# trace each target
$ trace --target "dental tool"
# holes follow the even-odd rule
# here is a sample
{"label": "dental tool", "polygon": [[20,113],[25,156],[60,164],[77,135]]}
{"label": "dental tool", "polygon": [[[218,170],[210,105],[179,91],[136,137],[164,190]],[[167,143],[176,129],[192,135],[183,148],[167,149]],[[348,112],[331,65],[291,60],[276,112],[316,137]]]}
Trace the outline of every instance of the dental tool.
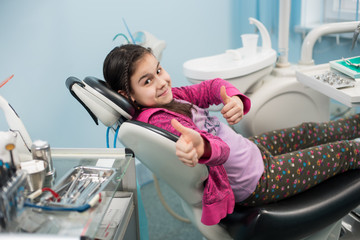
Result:
{"label": "dental tool", "polygon": [[11,168],[14,174],[16,171],[16,167],[14,159],[13,150],[15,147],[15,145],[11,143],[9,145],[8,143],[5,147],[7,151],[8,150],[10,154],[11,166]]}
{"label": "dental tool", "polygon": [[3,111],[5,115],[9,128],[10,131],[16,134],[16,141],[17,151],[19,155],[19,160],[22,161],[27,161],[32,159],[31,150],[32,141],[26,129],[17,113],[15,111],[7,101],[1,96],[0,97],[0,107]]}
{"label": "dental tool", "polygon": [[351,49],[352,51],[358,38],[358,36],[360,32],[360,23],[356,28],[353,35],[352,41],[352,45]]}
{"label": "dental tool", "polygon": [[77,201],[79,197],[84,191],[91,182],[90,178],[89,180],[88,178],[87,180],[83,182],[81,186],[79,187],[77,192],[76,193],[72,198],[72,201],[71,202],[73,203]]}
{"label": "dental tool", "polygon": [[0,83],[0,88],[4,86],[8,81],[12,79],[14,75],[12,75]]}
{"label": "dental tool", "polygon": [[124,18],[122,18],[124,24],[127,30],[129,35],[130,35],[131,41],[132,39],[133,44],[135,44],[135,40],[131,33],[131,32]]}
{"label": "dental tool", "polygon": [[358,68],[360,67],[360,64],[353,63],[348,59],[344,59],[343,57],[342,59],[347,65],[352,66]]}
{"label": "dental tool", "polygon": [[76,176],[69,188],[65,194],[63,198],[66,199],[68,198],[69,194],[71,194],[74,188],[77,183],[77,182],[83,171],[81,168],[76,175]]}
{"label": "dental tool", "polygon": [[87,199],[86,197],[84,204],[88,198],[89,199],[101,186],[102,184],[102,181],[98,182],[97,184],[87,196]]}
{"label": "dental tool", "polygon": [[91,182],[91,180],[87,179],[84,183],[79,189],[78,191],[80,192],[78,193],[82,193]]}

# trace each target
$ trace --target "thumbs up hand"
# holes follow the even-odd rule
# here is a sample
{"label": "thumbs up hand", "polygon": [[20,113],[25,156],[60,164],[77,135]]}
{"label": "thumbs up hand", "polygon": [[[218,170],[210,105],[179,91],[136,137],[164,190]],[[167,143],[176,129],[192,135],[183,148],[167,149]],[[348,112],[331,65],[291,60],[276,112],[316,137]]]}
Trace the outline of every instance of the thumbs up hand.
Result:
{"label": "thumbs up hand", "polygon": [[232,125],[237,123],[242,119],[244,114],[243,111],[244,106],[241,100],[238,96],[235,96],[231,97],[227,95],[225,86],[222,86],[220,90],[220,95],[223,101],[224,105],[224,106],[221,111],[222,114],[229,124]]}
{"label": "thumbs up hand", "polygon": [[179,122],[175,119],[171,119],[171,123],[175,130],[176,130],[182,134],[176,143],[176,154],[179,159],[186,165],[192,167],[196,166],[200,157],[204,154],[204,150],[205,146],[204,140],[198,132],[190,128],[185,127]]}

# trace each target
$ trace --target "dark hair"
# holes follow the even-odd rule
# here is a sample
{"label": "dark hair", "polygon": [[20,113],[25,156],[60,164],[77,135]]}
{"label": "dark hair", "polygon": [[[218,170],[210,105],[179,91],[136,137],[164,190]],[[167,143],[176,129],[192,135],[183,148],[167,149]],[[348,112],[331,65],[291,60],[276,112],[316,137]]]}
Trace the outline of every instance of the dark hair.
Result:
{"label": "dark hair", "polygon": [[[139,105],[131,99],[130,95],[132,91],[130,79],[135,70],[135,63],[147,54],[152,54],[151,49],[143,47],[139,45],[133,44],[127,44],[119,47],[115,47],[106,57],[104,61],[103,70],[103,74],[108,87],[117,92],[120,90],[126,93],[126,96],[128,100],[135,108],[137,112],[142,107]],[[182,103],[172,100],[171,102],[161,107],[187,116],[191,118],[192,116],[191,112],[192,104],[186,104]]]}

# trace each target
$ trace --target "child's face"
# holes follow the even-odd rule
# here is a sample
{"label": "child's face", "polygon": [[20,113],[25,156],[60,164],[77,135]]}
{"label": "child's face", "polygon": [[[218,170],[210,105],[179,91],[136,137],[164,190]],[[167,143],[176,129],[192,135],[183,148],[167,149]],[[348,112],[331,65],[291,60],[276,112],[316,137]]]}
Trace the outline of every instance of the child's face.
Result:
{"label": "child's face", "polygon": [[171,87],[171,80],[169,75],[160,65],[157,59],[151,54],[146,54],[135,63],[135,71],[130,79],[131,83],[132,90],[131,96],[132,100],[143,106],[152,107],[159,107],[163,105],[171,102],[173,98]]}

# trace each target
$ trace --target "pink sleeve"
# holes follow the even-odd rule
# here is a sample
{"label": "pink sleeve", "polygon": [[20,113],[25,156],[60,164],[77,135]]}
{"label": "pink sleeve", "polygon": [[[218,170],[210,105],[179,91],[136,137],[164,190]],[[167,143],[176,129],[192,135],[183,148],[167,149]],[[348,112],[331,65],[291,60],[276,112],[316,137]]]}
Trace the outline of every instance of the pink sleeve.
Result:
{"label": "pink sleeve", "polygon": [[172,88],[174,98],[178,99],[182,99],[192,103],[202,108],[207,108],[213,104],[218,105],[222,103],[222,100],[220,94],[220,90],[221,86],[226,86],[226,91],[229,96],[235,96],[235,95],[239,96],[243,103],[244,107],[244,114],[248,113],[251,106],[251,102],[249,98],[241,93],[239,90],[227,81],[219,78],[204,81],[198,84],[177,88]]}
{"label": "pink sleeve", "polygon": [[228,145],[218,137],[204,131],[199,130],[196,126],[191,119],[175,113],[173,114],[169,112],[163,111],[159,111],[151,115],[148,122],[149,123],[156,126],[168,131],[180,137],[180,133],[173,128],[171,124],[171,119],[175,118],[184,126],[192,129],[200,133],[203,138],[207,140],[210,144],[211,150],[211,154],[209,158],[203,158],[199,159],[199,163],[208,165],[209,166],[214,166],[223,164],[227,159],[230,153],[230,149]]}

